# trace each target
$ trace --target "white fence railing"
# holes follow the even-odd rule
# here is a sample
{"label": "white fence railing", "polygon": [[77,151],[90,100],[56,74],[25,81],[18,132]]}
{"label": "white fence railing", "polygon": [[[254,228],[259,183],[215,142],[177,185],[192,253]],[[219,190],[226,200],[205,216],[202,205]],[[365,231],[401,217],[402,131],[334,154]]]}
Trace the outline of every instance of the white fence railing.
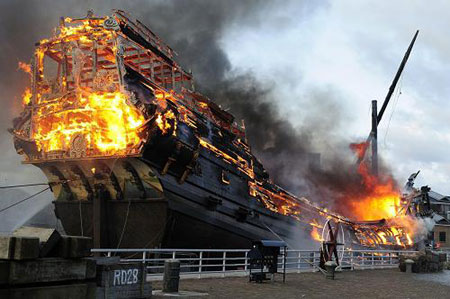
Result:
{"label": "white fence railing", "polygon": [[[157,280],[162,279],[162,275],[164,268],[164,261],[168,259],[176,259],[180,260],[181,274],[181,278],[223,277],[232,276],[243,276],[248,275],[249,260],[247,259],[248,249],[92,249],[92,253],[99,253],[105,256],[120,256],[120,263],[141,262],[146,264],[148,273],[148,279],[153,280]],[[414,254],[418,251],[363,250],[352,250],[350,251],[345,251],[341,263],[341,268],[345,270],[391,268],[398,267],[398,259],[400,254]],[[305,272],[317,271],[320,260],[320,255],[319,251],[302,250],[287,250],[286,263],[286,273],[298,272],[296,273]],[[284,270],[282,251],[279,260],[279,269]],[[447,254],[447,260],[449,260],[449,254]]]}

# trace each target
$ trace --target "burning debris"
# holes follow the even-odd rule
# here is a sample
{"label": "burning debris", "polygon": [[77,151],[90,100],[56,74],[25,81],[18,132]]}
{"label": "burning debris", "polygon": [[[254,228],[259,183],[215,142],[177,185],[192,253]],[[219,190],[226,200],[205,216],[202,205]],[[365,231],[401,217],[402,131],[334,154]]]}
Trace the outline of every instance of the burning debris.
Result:
{"label": "burning debris", "polygon": [[[296,197],[273,183],[262,165],[252,153],[246,141],[245,127],[236,123],[233,116],[204,95],[194,91],[192,75],[184,70],[175,62],[173,50],[162,42],[152,31],[138,21],[133,21],[123,11],[117,10],[109,17],[97,17],[91,11],[85,19],[62,18],[55,35],[38,43],[31,64],[20,63],[18,67],[31,75],[31,87],[26,90],[23,97],[24,112],[14,120],[12,132],[17,152],[25,156],[25,162],[34,164],[41,168],[47,176],[55,194],[57,209],[63,209],[64,200],[92,201],[101,197],[119,201],[125,198],[168,198],[171,202],[190,201],[199,193],[199,209],[206,199],[208,210],[214,209],[226,216],[253,226],[250,231],[260,230],[263,235],[269,228],[262,219],[282,219],[291,226],[298,223],[311,232],[313,239],[323,241],[324,235],[319,233],[325,222],[331,219],[343,227],[351,246],[385,246],[404,248],[414,245],[415,230],[405,212],[406,202],[391,176],[375,176],[369,172],[366,163],[361,163],[358,169],[363,190],[349,190],[345,199],[349,204],[338,214],[312,204],[308,199]],[[364,155],[368,143],[351,146],[360,157]],[[175,181],[188,190],[191,197],[183,197],[184,191],[172,189]],[[66,229],[74,228],[74,218],[67,216]],[[238,208],[236,213],[229,212],[232,208]],[[161,220],[163,228],[168,221]],[[111,158],[121,162],[110,162]]]}

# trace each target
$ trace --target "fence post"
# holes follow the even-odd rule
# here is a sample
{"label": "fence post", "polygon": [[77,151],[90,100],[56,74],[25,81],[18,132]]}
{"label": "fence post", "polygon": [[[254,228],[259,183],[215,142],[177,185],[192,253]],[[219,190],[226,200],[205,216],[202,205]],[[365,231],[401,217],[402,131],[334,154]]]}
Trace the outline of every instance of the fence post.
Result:
{"label": "fence post", "polygon": [[142,263],[145,264],[146,260],[146,251],[143,251],[142,258]]}
{"label": "fence post", "polygon": [[176,251],[173,251],[172,254],[172,259],[176,259]]}
{"label": "fence post", "polygon": [[371,255],[372,263],[372,269],[376,268],[375,267],[374,253],[373,251]]}
{"label": "fence post", "polygon": [[248,251],[245,251],[245,258],[244,265],[245,263],[244,268],[245,273],[247,273],[248,267]]}
{"label": "fence post", "polygon": [[350,267],[353,272],[354,269],[354,254],[353,250],[351,251],[350,252]]}
{"label": "fence post", "polygon": [[198,270],[199,274],[199,278],[201,278],[202,269],[202,265],[203,251],[200,251],[199,258],[199,272]]}
{"label": "fence post", "polygon": [[222,269],[223,277],[225,277],[226,265],[226,253],[228,252],[224,251],[223,254],[223,262],[222,266],[223,265]]}
{"label": "fence post", "polygon": [[111,251],[108,251],[107,256],[107,257],[111,257]]}

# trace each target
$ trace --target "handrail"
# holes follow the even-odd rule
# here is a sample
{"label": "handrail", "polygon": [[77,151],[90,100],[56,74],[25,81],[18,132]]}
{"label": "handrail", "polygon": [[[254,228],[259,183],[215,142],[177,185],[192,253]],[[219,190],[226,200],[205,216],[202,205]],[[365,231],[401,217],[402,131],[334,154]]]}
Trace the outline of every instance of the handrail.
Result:
{"label": "handrail", "polygon": [[[180,260],[181,278],[193,278],[237,276],[248,276],[250,263],[247,255],[250,249],[137,249],[100,249],[92,249],[91,253],[98,253],[105,256],[122,255],[120,263],[138,262],[146,264],[147,272],[147,280],[161,280],[164,267],[164,261],[173,258]],[[419,251],[399,250],[381,250],[365,249],[363,250],[349,250],[345,251],[341,263],[341,268],[350,270],[359,269],[370,269],[398,267],[399,254],[415,254]],[[282,251],[280,254],[278,267],[282,270],[285,265],[287,273],[298,272],[296,273],[317,271],[320,260],[320,252],[317,250],[305,250],[287,249],[286,263],[283,265]],[[447,252],[447,260],[450,260],[450,252]]]}

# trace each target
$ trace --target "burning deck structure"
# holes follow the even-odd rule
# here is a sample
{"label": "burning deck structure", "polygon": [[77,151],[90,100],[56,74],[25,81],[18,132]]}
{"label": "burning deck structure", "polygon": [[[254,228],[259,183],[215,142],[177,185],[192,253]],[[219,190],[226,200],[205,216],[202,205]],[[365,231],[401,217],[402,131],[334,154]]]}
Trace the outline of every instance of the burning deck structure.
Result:
{"label": "burning deck structure", "polygon": [[[39,167],[47,177],[55,198],[55,212],[68,234],[94,236],[95,245],[109,248],[130,247],[239,248],[248,247],[252,240],[282,238],[296,248],[297,232],[305,230],[320,239],[319,233],[328,219],[343,227],[347,246],[382,246],[404,248],[414,245],[414,230],[407,222],[390,219],[366,222],[357,222],[317,206],[305,198],[295,196],[273,183],[263,166],[252,153],[245,134],[245,128],[235,122],[233,115],[225,111],[212,100],[194,90],[192,74],[184,70],[174,59],[175,53],[141,22],[132,20],[124,11],[116,10],[109,17],[99,17],[90,12],[83,18],[62,18],[54,36],[38,42],[30,65],[22,63],[20,67],[30,74],[31,82],[23,97],[23,112],[15,119],[11,130],[17,152],[24,156],[24,162]],[[406,201],[394,190],[386,204],[386,210],[395,209],[382,215],[394,217]]]}

